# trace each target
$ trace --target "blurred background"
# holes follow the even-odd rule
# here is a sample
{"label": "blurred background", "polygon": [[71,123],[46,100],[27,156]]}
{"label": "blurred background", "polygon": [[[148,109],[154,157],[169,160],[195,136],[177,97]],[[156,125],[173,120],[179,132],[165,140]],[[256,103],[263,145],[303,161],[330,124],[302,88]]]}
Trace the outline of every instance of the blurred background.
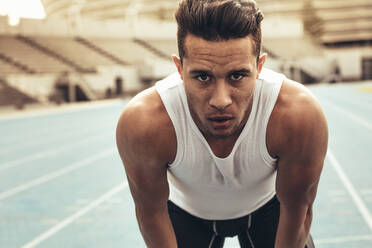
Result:
{"label": "blurred background", "polygon": [[[176,0],[0,0],[0,248],[63,247],[126,247],[130,248],[145,247],[135,217],[134,205],[127,185],[122,163],[116,150],[115,137],[116,122],[127,102],[138,92],[153,85],[156,81],[175,71],[170,55],[177,54],[175,11],[178,5]],[[372,166],[370,157],[372,140],[372,0],[256,0],[265,16],[263,23],[263,50],[268,54],[267,67],[283,73],[288,77],[306,85],[319,100],[328,120],[330,137],[329,148],[314,208],[314,218],[311,231],[317,248],[361,248],[372,247]],[[239,247],[236,239],[227,239],[225,248]]]}
{"label": "blurred background", "polygon": [[[171,54],[177,53],[174,13],[178,5],[177,0],[0,0],[0,105],[12,105],[21,108],[31,103],[50,104],[80,101],[90,101],[121,96],[131,96],[175,70],[171,60]],[[263,26],[263,50],[270,55],[266,66],[283,73],[293,79],[305,84],[324,82],[354,81],[372,79],[372,2],[368,0],[283,0],[279,1],[265,0],[257,0],[259,5],[265,15]]]}

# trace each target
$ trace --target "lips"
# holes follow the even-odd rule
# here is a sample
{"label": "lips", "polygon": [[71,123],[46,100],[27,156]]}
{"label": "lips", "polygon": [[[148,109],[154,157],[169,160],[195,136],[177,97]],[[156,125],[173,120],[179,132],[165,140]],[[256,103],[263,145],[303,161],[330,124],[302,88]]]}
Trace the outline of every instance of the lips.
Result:
{"label": "lips", "polygon": [[233,118],[232,116],[226,115],[214,115],[216,116],[211,116],[207,118],[212,124],[215,128],[219,129],[226,128],[229,126],[230,122]]}
{"label": "lips", "polygon": [[233,119],[233,117],[229,116],[214,116],[206,118],[211,121],[222,122]]}

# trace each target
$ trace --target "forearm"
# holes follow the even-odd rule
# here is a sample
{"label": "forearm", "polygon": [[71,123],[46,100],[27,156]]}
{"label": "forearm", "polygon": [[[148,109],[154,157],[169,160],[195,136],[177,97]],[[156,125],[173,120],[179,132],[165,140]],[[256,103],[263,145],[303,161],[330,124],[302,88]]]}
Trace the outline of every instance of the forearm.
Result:
{"label": "forearm", "polygon": [[177,248],[177,243],[172,224],[170,220],[169,215],[167,210],[157,211],[158,212],[150,211],[142,211],[136,208],[136,213],[139,226],[141,232],[145,242],[148,248]]}
{"label": "forearm", "polygon": [[292,213],[291,214],[287,213],[283,213],[281,212],[277,233],[276,237],[275,248],[304,248],[306,241],[308,237],[312,218],[311,212],[303,216],[297,216]]}

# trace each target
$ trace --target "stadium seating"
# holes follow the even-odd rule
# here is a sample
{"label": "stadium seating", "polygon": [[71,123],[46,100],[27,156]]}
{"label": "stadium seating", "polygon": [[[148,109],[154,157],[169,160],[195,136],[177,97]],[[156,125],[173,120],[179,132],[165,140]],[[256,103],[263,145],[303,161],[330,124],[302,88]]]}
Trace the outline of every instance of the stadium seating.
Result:
{"label": "stadium seating", "polygon": [[141,45],[133,40],[115,39],[99,39],[90,39],[91,42],[99,47],[103,48],[107,51],[113,54],[122,60],[127,61],[131,64],[139,64],[143,63],[147,59],[153,60],[162,59],[162,57],[158,54],[152,50],[145,46]]}
{"label": "stadium seating", "polygon": [[372,10],[372,1],[368,0],[356,0],[352,1],[346,0],[304,0],[300,1],[290,0],[275,1],[271,0],[257,0],[258,3],[264,14],[270,17],[275,16],[280,16],[291,17],[296,16],[303,20],[309,18],[313,25],[315,38],[319,39],[323,44],[327,46],[355,44],[361,44],[372,41],[372,31],[370,27],[372,26],[372,20],[371,16]]}
{"label": "stadium seating", "polygon": [[[0,18],[0,74],[18,83],[14,75],[31,75],[34,80],[18,79],[23,82],[38,81],[40,75],[46,77],[48,92],[50,92],[56,78],[65,73],[76,76],[74,83],[84,91],[88,99],[100,99],[103,91],[115,89],[113,83],[116,77],[123,77],[125,84],[125,92],[135,92],[174,71],[170,55],[177,54],[176,27],[173,14],[178,4],[172,0],[162,0],[155,3],[149,0],[141,0],[142,5],[136,9],[135,1],[121,1],[113,0],[101,1],[91,0],[79,1],[79,6],[69,0],[42,0],[47,14],[46,21],[22,20],[18,28],[5,26],[6,20]],[[303,82],[334,81],[334,74],[339,77],[353,80],[370,78],[370,59],[372,52],[366,45],[372,44],[372,2],[368,0],[284,0],[280,1],[270,0],[256,0],[265,15],[263,27],[263,51],[269,54],[268,65],[294,79]],[[81,7],[80,16],[69,13],[76,7]],[[279,23],[282,28],[275,28],[275,24],[265,29],[265,25],[271,22],[271,24]],[[358,47],[359,53],[353,52],[351,57],[348,49]],[[46,96],[41,90],[37,95]],[[132,16],[127,16],[130,11],[134,11]],[[345,47],[345,52],[339,47]],[[30,90],[25,87],[24,91]],[[151,18],[161,18],[156,20]]]}
{"label": "stadium seating", "polygon": [[164,39],[160,40],[152,39],[147,39],[146,41],[147,43],[152,45],[155,48],[168,56],[169,59],[172,54],[178,54],[177,44],[176,37],[173,38],[175,39]]}
{"label": "stadium seating", "polygon": [[0,106],[13,105],[14,105],[18,108],[23,108],[25,104],[29,103],[33,103],[37,102],[36,100],[27,95],[20,91],[15,88],[8,85],[6,81],[0,78]]}
{"label": "stadium seating", "polygon": [[18,61],[37,72],[48,72],[48,73],[64,71],[72,71],[73,68],[65,64],[57,59],[50,56],[26,44],[20,40],[15,37],[9,36],[0,36],[0,53],[4,54],[9,57],[16,61]]}
{"label": "stadium seating", "polygon": [[33,40],[51,49],[52,50],[64,55],[82,67],[87,68],[93,68],[99,65],[112,65],[117,63],[108,58],[99,54],[93,50],[73,39],[68,37],[33,37]]}
{"label": "stadium seating", "polygon": [[15,66],[9,59],[10,58],[3,57],[5,56],[0,55],[0,73],[3,74],[15,74],[24,72],[24,71]]}

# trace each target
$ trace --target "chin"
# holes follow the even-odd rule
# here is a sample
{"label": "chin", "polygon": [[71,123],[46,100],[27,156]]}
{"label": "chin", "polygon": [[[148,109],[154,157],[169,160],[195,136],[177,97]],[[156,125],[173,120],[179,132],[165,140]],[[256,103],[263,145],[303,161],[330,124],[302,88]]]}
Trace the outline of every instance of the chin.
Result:
{"label": "chin", "polygon": [[233,133],[230,129],[228,130],[215,130],[209,131],[209,134],[214,137],[219,138],[227,138],[233,135]]}
{"label": "chin", "polygon": [[231,136],[231,134],[213,134],[212,133],[213,137],[221,139],[227,138]]}

